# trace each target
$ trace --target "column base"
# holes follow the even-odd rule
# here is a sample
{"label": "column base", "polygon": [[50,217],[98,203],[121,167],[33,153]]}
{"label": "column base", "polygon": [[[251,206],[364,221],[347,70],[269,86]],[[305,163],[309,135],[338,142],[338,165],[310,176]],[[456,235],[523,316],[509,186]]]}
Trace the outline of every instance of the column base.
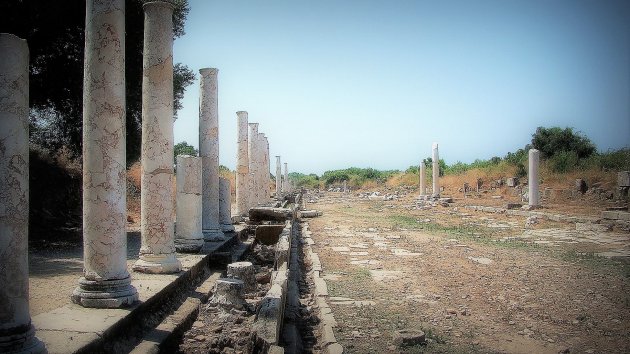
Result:
{"label": "column base", "polygon": [[176,238],[174,242],[175,246],[177,252],[186,253],[196,253],[203,247],[204,243],[203,238],[191,239]]}
{"label": "column base", "polygon": [[72,302],[80,305],[84,307],[95,308],[118,308],[131,306],[134,302],[138,300],[138,294],[136,289],[131,284],[131,278],[129,277],[123,279],[103,280],[96,281],[87,279],[84,277],[79,278],[79,285],[74,291],[71,297]]}
{"label": "column base", "polygon": [[231,224],[221,224],[221,231],[222,229],[223,233],[227,233],[234,232],[235,230],[234,226]]}
{"label": "column base", "polygon": [[167,274],[176,273],[181,270],[181,262],[176,258],[174,253],[169,254],[140,254],[138,261],[133,265],[132,269],[137,272],[156,274]]}
{"label": "column base", "polygon": [[223,233],[220,228],[215,228],[211,229],[206,229],[202,231],[204,236],[204,241],[208,242],[212,242],[221,241],[225,240],[225,237]]}
{"label": "column base", "polygon": [[4,330],[4,334],[0,336],[0,352],[3,353],[37,354],[43,353],[41,354],[47,353],[44,343],[39,340],[35,335],[35,328],[29,323],[28,325],[10,329]]}

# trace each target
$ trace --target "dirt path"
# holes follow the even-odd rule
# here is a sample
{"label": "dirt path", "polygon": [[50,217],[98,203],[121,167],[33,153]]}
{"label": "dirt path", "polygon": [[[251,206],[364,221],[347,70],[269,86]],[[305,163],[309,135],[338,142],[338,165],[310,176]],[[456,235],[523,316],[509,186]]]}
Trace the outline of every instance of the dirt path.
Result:
{"label": "dirt path", "polygon": [[[542,235],[526,238],[525,217],[488,214],[452,207],[416,208],[411,197],[397,201],[377,202],[335,193],[328,193],[308,206],[324,212],[324,216],[309,221],[315,244],[312,249],[319,254],[331,297],[329,301],[338,325],[335,329],[336,338],[349,353],[418,352],[449,352],[570,353],[630,352],[630,261],[593,256],[593,252],[604,252],[627,246],[630,238],[627,233],[606,233],[609,242],[597,242],[597,236],[568,242],[540,242],[547,234],[552,240],[555,229],[570,234],[575,225],[542,221],[532,228]],[[427,333],[428,345],[402,348],[392,344],[394,332],[403,329],[421,329]]]}

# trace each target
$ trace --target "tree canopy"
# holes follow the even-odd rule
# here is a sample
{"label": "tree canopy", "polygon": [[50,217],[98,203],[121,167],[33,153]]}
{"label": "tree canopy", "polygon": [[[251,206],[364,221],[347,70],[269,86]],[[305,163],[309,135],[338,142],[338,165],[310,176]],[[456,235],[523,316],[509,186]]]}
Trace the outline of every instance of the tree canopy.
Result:
{"label": "tree canopy", "polygon": [[544,158],[550,158],[557,154],[564,152],[575,152],[578,158],[586,158],[596,152],[596,148],[589,138],[582,134],[574,131],[571,127],[562,128],[556,127],[547,128],[543,127],[538,127],[532,137],[532,147],[540,151]]}
{"label": "tree canopy", "polygon": [[[29,80],[30,84],[30,100],[31,142],[55,152],[64,146],[76,156],[81,155],[82,143],[82,100],[85,16],[86,8],[84,0],[67,0],[62,3],[48,0],[9,0],[0,2],[0,32],[13,34],[27,40],[30,54]],[[140,153],[141,129],[141,98],[143,35],[144,17],[141,0],[126,0],[126,17],[125,58],[127,109],[127,164],[137,161]],[[184,65],[177,63],[174,67],[174,110],[180,109],[185,87],[194,81],[194,73]],[[174,38],[184,35],[184,25],[189,9],[188,0],[177,1],[174,17]]]}

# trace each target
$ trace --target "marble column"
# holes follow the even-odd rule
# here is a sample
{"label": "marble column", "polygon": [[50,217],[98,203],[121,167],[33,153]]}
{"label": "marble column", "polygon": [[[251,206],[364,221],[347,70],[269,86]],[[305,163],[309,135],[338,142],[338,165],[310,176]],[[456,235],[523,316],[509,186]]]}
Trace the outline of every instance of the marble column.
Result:
{"label": "marble column", "polygon": [[286,162],[284,164],[284,174],[285,188],[285,192],[288,193],[291,191],[288,177],[288,166]]}
{"label": "marble column", "polygon": [[202,161],[200,157],[184,155],[177,156],[176,201],[176,224],[175,247],[178,252],[197,252],[202,248],[204,241],[202,230]]}
{"label": "marble column", "polygon": [[249,166],[248,143],[248,113],[244,111],[240,111],[235,113],[237,114],[237,149],[236,186],[236,211],[238,216],[248,216],[248,194]]}
{"label": "marble column", "polygon": [[419,167],[419,182],[420,196],[422,196],[426,195],[426,167],[423,160],[420,164]]}
{"label": "marble column", "polygon": [[29,221],[29,49],[26,41],[11,34],[0,33],[0,284],[0,352],[35,353],[46,352],[43,343],[36,338],[29,311],[28,225]]}
{"label": "marble column", "polygon": [[276,156],[276,171],[275,175],[276,183],[276,199],[280,200],[281,198],[282,191],[281,190],[281,183],[282,179],[281,172],[281,156]]}
{"label": "marble column", "polygon": [[181,265],[175,256],[173,212],[173,114],[173,58],[172,54],[173,38],[173,4],[163,1],[152,1],[144,4],[144,42],[142,96],[141,203],[141,247],[138,260],[132,268],[136,271],[150,273],[173,273],[181,270]]}
{"label": "marble column", "polygon": [[218,111],[218,81],[217,79],[218,69],[212,68],[205,68],[200,70],[200,97],[199,120],[199,136],[200,154],[203,166],[202,179],[203,196],[202,200],[203,208],[203,218],[202,216],[204,238],[208,241],[223,239],[223,234],[221,230],[219,216],[219,138]]}
{"label": "marble column", "polygon": [[249,160],[250,186],[248,198],[249,204],[248,209],[257,206],[259,199],[259,194],[258,190],[259,186],[258,175],[258,163],[259,159],[258,148],[258,123],[248,123],[249,129],[248,150]]}
{"label": "marble column", "polygon": [[234,227],[231,220],[231,185],[229,180],[225,178],[220,177],[219,185],[220,187],[220,195],[219,199],[220,209],[220,224],[222,232],[226,233],[235,231]]}
{"label": "marble column", "polygon": [[267,204],[270,196],[270,180],[269,176],[270,172],[269,153],[269,146],[267,137],[262,133],[261,138],[262,147],[261,152],[262,163],[261,178],[262,191],[261,189],[261,204]]}
{"label": "marble column", "polygon": [[131,279],[127,268],[126,199],[126,108],[125,75],[125,3],[121,0],[86,1],[86,14],[83,107],[83,247],[84,264],[83,275],[71,297],[72,301],[85,307],[114,308],[128,306],[138,299],[137,291],[131,284]]}
{"label": "marble column", "polygon": [[539,206],[539,180],[538,175],[539,161],[540,151],[535,149],[530,149],[528,156],[528,163],[529,167],[528,174],[528,187],[529,191],[528,192],[529,199],[528,206]]}
{"label": "marble column", "polygon": [[438,143],[433,143],[432,150],[432,189],[433,187],[432,196],[435,197],[439,197],[440,193],[439,178],[439,162]]}

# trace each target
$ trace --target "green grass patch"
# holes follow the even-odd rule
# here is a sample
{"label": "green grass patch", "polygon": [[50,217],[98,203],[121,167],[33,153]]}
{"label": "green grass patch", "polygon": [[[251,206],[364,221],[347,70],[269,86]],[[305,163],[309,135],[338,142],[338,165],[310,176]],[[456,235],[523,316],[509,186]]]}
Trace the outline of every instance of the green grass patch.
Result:
{"label": "green grass patch", "polygon": [[598,255],[592,252],[578,252],[573,250],[571,251],[565,251],[559,254],[559,258],[568,262],[578,263],[581,265],[594,269],[608,270],[613,269],[626,278],[630,278],[630,262],[626,260],[611,259],[603,256]]}

